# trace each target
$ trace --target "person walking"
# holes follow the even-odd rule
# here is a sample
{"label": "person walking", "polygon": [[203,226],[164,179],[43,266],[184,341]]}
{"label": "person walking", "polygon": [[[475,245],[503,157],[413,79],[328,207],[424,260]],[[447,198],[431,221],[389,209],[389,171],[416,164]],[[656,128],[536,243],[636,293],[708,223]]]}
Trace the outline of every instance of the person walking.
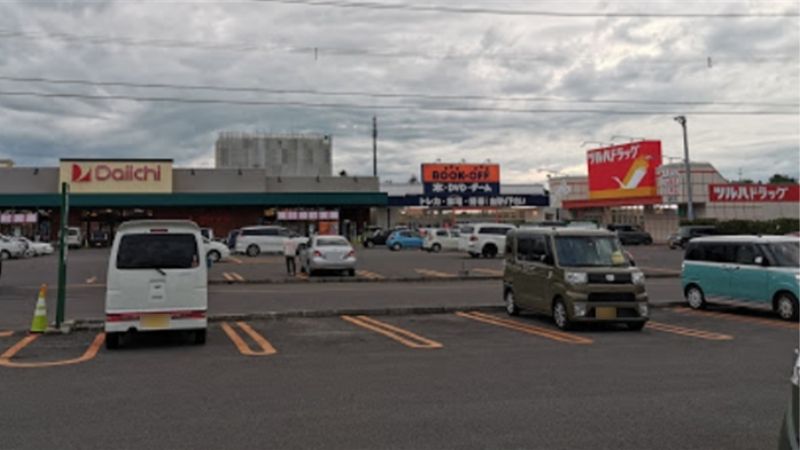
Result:
{"label": "person walking", "polygon": [[296,239],[292,238],[288,238],[284,240],[283,247],[283,251],[286,261],[286,267],[288,275],[294,277],[296,274],[296,263],[297,243]]}

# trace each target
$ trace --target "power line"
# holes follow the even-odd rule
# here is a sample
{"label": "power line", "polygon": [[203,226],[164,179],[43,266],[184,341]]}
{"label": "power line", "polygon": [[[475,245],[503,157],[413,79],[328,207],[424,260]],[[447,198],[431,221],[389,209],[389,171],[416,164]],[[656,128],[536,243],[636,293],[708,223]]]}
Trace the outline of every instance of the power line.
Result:
{"label": "power line", "polygon": [[321,7],[330,7],[360,9],[422,12],[450,13],[457,14],[476,14],[514,16],[526,16],[576,18],[706,18],[714,19],[719,18],[799,17],[800,13],[796,11],[790,11],[779,13],[768,12],[746,13],[642,13],[612,12],[595,13],[591,12],[567,12],[532,10],[520,10],[477,7],[455,7],[436,5],[423,5],[399,3],[382,3],[366,1],[310,0],[252,0],[256,2]]}
{"label": "power line", "polygon": [[[0,91],[0,96],[18,96],[48,98],[65,98],[91,100],[122,100],[140,102],[163,102],[193,104],[224,104],[246,106],[274,106],[376,110],[394,110],[444,112],[487,112],[533,114],[597,114],[620,115],[668,115],[685,114],[686,111],[584,109],[563,109],[547,108],[523,109],[496,107],[483,107],[473,106],[469,107],[416,105],[370,105],[351,103],[330,103],[295,101],[275,101],[220,99],[168,97],[149,97],[125,95],[97,95],[70,93],[55,93],[24,91]],[[796,112],[762,110],[748,111],[724,111],[696,110],[689,113],[693,115],[716,116],[797,116]]]}
{"label": "power line", "polygon": [[405,99],[461,101],[524,102],[545,102],[575,104],[613,104],[691,106],[747,106],[800,107],[799,103],[779,102],[708,101],[675,101],[653,100],[599,99],[568,99],[553,97],[502,96],[504,97],[465,94],[455,95],[408,93],[382,93],[359,91],[328,91],[312,89],[284,89],[253,87],[201,85],[197,84],[143,83],[120,81],[98,81],[71,79],[58,79],[39,77],[17,77],[0,75],[0,81],[40,83],[59,85],[79,85],[95,87],[120,87],[158,89],[195,90],[242,93],[261,93],[287,95],[308,95]]}

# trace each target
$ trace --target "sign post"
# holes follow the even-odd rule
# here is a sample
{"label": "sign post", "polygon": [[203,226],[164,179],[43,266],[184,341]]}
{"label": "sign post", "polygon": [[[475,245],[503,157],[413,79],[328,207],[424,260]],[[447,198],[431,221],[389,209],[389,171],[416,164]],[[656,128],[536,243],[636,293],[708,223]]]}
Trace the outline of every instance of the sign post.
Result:
{"label": "sign post", "polygon": [[60,329],[64,321],[66,292],[66,281],[67,259],[68,254],[67,243],[69,207],[69,186],[66,182],[62,182],[61,187],[61,218],[59,244],[58,292],[55,327]]}

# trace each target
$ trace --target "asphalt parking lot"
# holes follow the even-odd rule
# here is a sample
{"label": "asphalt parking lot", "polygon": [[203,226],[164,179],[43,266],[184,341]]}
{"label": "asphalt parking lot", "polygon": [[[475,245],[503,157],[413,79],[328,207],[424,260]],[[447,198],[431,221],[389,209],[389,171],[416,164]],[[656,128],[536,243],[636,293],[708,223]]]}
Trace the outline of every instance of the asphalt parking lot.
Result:
{"label": "asphalt parking lot", "polygon": [[[305,318],[259,321],[223,321],[210,325],[208,344],[202,347],[185,344],[178,335],[142,337],[118,352],[102,349],[102,335],[94,331],[35,338],[20,347],[24,334],[0,335],[0,346],[7,349],[0,359],[1,405],[0,428],[3,448],[39,448],[58,442],[59,448],[408,448],[506,448],[755,449],[774,448],[789,393],[788,378],[798,327],[775,319],[725,310],[699,313],[671,307],[654,310],[652,323],[640,333],[608,328],[588,328],[562,334],[547,320],[531,316],[509,319],[500,312],[388,316]],[[13,367],[54,363],[51,367]]]}

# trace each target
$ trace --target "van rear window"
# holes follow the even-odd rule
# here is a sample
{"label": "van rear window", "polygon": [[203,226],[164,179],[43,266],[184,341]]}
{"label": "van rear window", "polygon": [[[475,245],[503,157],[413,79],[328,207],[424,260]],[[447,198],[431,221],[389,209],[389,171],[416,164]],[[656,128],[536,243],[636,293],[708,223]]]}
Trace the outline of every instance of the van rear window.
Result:
{"label": "van rear window", "polygon": [[119,245],[116,264],[118,269],[185,269],[197,267],[199,262],[197,243],[194,234],[130,234],[122,237]]}

